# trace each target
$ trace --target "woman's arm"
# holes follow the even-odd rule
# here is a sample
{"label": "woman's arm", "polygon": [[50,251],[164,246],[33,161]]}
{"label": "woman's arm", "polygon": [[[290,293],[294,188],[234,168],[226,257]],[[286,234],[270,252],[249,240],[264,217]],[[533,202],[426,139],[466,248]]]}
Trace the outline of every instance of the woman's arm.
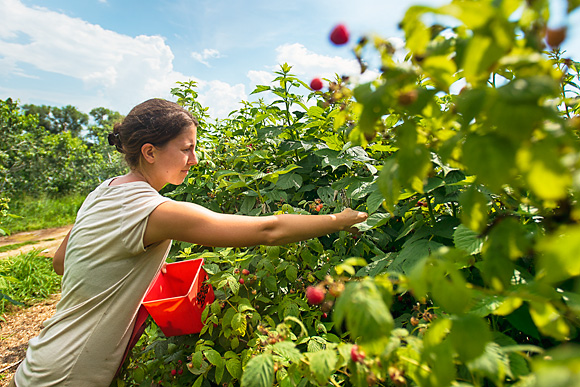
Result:
{"label": "woman's arm", "polygon": [[367,217],[366,213],[347,209],[338,214],[322,215],[299,215],[287,214],[267,216],[249,216],[233,215],[216,213],[196,204],[182,202],[170,201],[159,205],[150,215],[144,238],[145,245],[169,239],[216,247],[245,247],[259,245],[280,245],[321,236],[339,231],[357,231],[352,226],[357,223],[363,222]]}
{"label": "woman's arm", "polygon": [[55,271],[58,275],[63,275],[64,269],[64,261],[66,249],[70,234],[70,230],[65,237],[61,244],[55,253],[53,260],[53,267]]}

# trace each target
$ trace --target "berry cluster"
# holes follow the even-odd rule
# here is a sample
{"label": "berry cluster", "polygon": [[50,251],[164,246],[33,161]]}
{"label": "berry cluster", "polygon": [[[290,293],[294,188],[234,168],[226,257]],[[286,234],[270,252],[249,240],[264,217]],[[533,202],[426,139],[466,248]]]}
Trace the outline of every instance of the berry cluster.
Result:
{"label": "berry cluster", "polygon": [[204,282],[201,286],[197,294],[196,298],[197,304],[201,305],[205,304],[206,297],[208,292],[209,292],[210,286],[208,283]]}

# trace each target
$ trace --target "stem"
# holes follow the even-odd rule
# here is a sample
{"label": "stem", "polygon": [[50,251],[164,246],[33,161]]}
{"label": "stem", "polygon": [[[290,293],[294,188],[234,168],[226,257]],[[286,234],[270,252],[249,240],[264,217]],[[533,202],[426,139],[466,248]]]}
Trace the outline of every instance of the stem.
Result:
{"label": "stem", "polygon": [[409,363],[414,365],[420,368],[426,372],[430,373],[432,372],[430,368],[424,365],[419,363],[415,360],[407,357],[405,356],[399,356],[400,359],[408,362]]}
{"label": "stem", "polygon": [[428,209],[432,226],[434,227],[436,222],[434,214],[432,205],[430,201],[430,196],[427,194],[425,194],[425,198],[427,202],[428,206]]}

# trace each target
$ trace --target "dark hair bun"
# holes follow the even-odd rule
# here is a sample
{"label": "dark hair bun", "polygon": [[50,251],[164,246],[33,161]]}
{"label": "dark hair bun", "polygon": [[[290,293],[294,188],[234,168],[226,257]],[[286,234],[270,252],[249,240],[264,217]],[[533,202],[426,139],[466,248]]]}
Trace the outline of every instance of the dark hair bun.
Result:
{"label": "dark hair bun", "polygon": [[116,133],[112,132],[114,133],[109,133],[107,138],[108,140],[109,145],[114,146],[116,147],[117,151],[123,153],[120,137],[119,133]]}

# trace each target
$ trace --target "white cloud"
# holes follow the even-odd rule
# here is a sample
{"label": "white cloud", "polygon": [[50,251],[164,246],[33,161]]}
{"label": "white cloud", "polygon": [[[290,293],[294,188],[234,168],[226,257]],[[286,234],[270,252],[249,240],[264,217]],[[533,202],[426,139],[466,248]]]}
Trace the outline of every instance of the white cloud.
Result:
{"label": "white cloud", "polygon": [[208,112],[212,118],[225,118],[231,112],[240,108],[241,106],[240,102],[248,99],[245,90],[245,86],[242,84],[231,85],[225,82],[214,80],[215,81],[203,82],[203,81],[199,83],[199,95],[198,100],[202,106],[208,106],[209,108]]}
{"label": "white cloud", "polygon": [[[12,68],[21,64],[46,72],[59,74],[83,81],[88,99],[96,94],[101,106],[118,109],[125,113],[133,106],[146,99],[153,97],[171,98],[169,91],[177,80],[182,80],[187,77],[173,69],[173,53],[161,36],[143,36],[132,37],[117,33],[79,19],[38,7],[28,8],[18,0],[0,0],[0,6],[3,10],[0,16],[0,55],[4,63],[12,64]],[[14,38],[23,36],[27,38],[20,41]],[[82,101],[74,101],[78,105],[83,105]],[[30,73],[38,71],[29,69]]]}
{"label": "white cloud", "polygon": [[269,85],[271,84],[273,79],[274,79],[274,75],[271,71],[266,71],[250,70],[247,74],[247,76],[253,84],[258,85]]}
{"label": "white cloud", "polygon": [[287,63],[292,66],[292,73],[308,83],[311,78],[315,77],[326,78],[332,80],[336,79],[336,74],[349,76],[355,81],[360,82],[365,82],[374,79],[378,76],[378,72],[372,70],[368,70],[361,76],[359,63],[354,59],[347,59],[337,56],[329,56],[318,54],[309,50],[303,45],[298,43],[281,45],[277,49],[277,63]]}
{"label": "white cloud", "polygon": [[196,52],[192,52],[191,56],[196,60],[205,65],[208,67],[211,67],[208,61],[208,59],[214,59],[221,58],[222,56],[218,50],[214,49],[205,49],[200,53]]}

